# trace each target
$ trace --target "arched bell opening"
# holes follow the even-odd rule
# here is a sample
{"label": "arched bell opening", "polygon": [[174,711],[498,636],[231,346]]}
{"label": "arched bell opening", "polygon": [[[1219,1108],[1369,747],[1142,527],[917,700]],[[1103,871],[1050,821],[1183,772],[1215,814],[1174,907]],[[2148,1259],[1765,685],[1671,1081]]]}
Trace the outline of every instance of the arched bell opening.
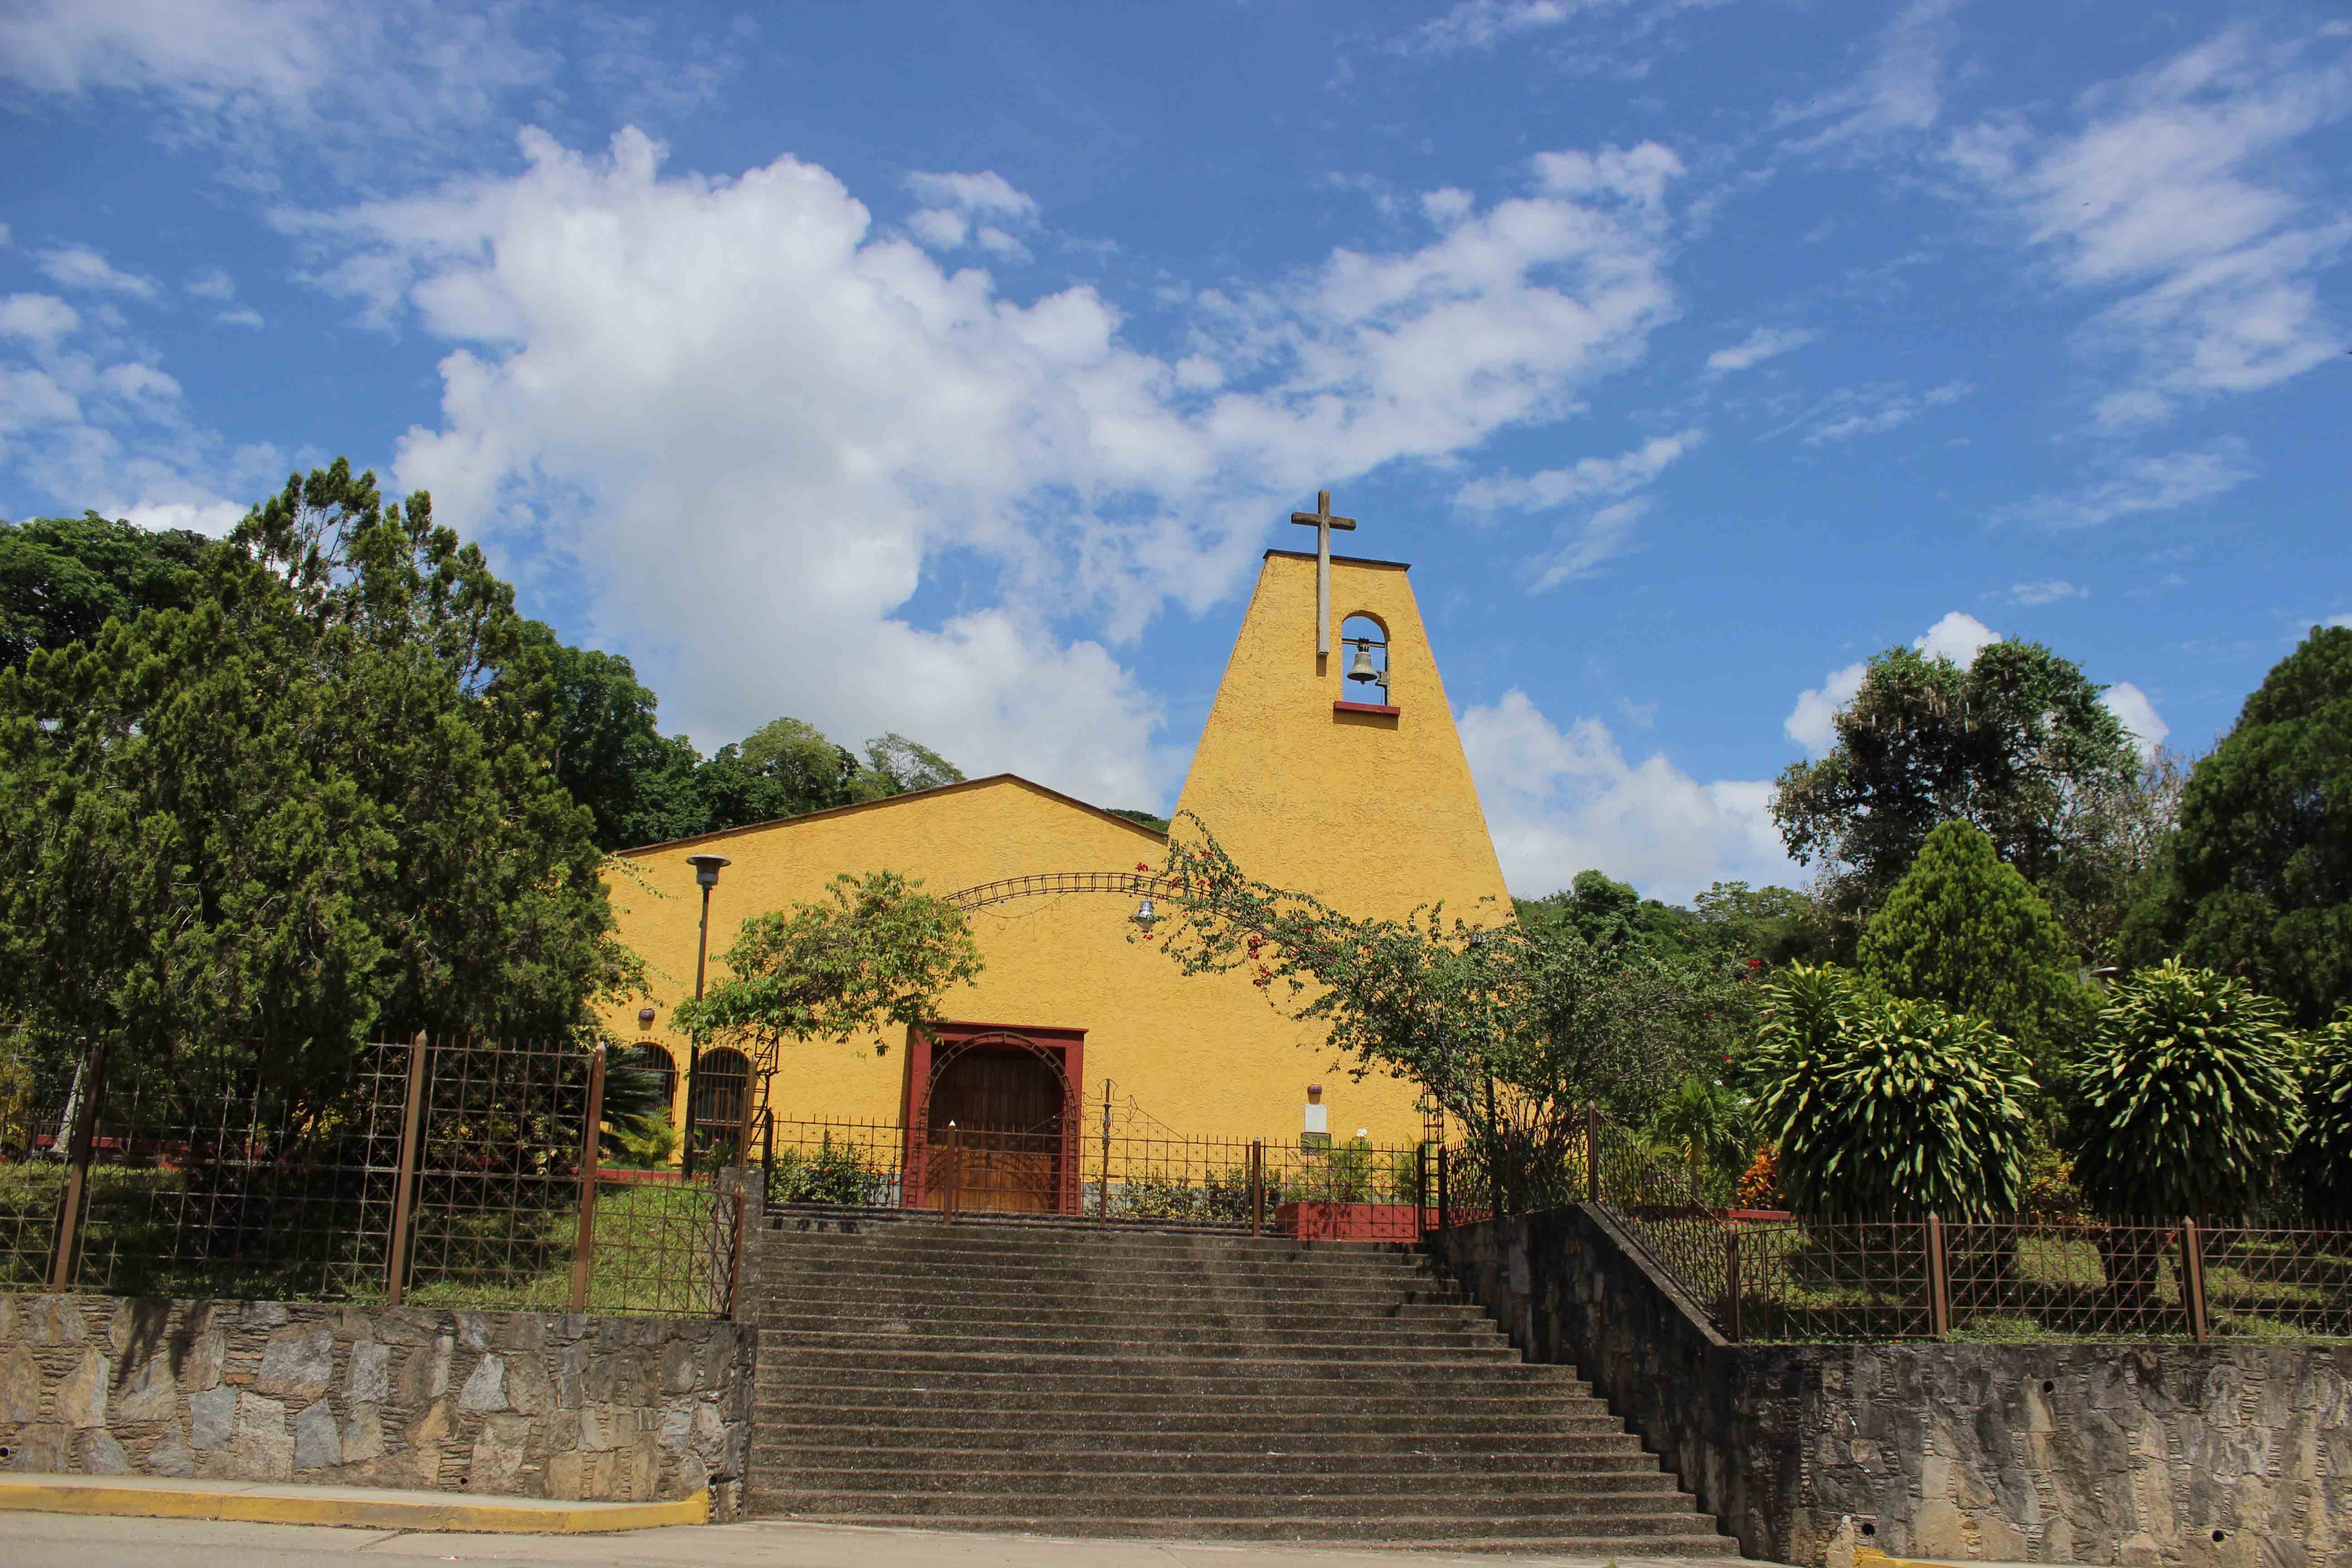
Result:
{"label": "arched bell opening", "polygon": [[1363,611],[1346,616],[1341,629],[1342,669],[1346,700],[1384,705],[1390,703],[1390,647],[1388,629],[1378,617]]}

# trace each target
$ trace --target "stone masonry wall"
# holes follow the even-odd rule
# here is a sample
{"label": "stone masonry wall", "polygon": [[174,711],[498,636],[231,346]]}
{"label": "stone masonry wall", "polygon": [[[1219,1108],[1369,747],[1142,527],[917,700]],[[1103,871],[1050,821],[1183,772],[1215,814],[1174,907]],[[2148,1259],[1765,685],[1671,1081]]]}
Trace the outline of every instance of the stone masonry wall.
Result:
{"label": "stone masonry wall", "polygon": [[2231,1568],[2313,1568],[2352,1561],[2352,1345],[2332,1342],[1908,1342],[1860,1345],[1734,1345],[1722,1339],[1599,1210],[1575,1208],[1453,1229],[1437,1239],[1441,1258],[1534,1360],[1574,1363],[1752,1555],[1804,1565],[1846,1558],[1862,1525],[1874,1532],[1863,1542],[1891,1553],[1948,1559]]}
{"label": "stone masonry wall", "polygon": [[348,1484],[594,1500],[671,1500],[710,1487],[715,1517],[730,1517],[740,1502],[751,1418],[753,1331],[727,1321],[262,1302],[143,1300],[89,1296],[0,1295],[0,1469]]}

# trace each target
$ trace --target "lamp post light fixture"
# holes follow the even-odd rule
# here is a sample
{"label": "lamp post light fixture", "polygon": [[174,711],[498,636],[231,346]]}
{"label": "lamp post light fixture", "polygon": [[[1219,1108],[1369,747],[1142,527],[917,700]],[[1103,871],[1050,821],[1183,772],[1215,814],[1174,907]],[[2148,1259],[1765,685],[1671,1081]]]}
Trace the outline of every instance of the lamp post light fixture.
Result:
{"label": "lamp post light fixture", "polygon": [[[701,893],[695,991],[695,1000],[698,1003],[703,998],[706,973],[709,915],[711,892],[718,881],[720,868],[731,863],[728,857],[710,853],[698,853],[685,858],[693,868]],[[690,1180],[694,1173],[696,1150],[695,1145],[696,1095],[700,1040],[698,1033],[690,1037],[683,1138],[682,1174]]]}

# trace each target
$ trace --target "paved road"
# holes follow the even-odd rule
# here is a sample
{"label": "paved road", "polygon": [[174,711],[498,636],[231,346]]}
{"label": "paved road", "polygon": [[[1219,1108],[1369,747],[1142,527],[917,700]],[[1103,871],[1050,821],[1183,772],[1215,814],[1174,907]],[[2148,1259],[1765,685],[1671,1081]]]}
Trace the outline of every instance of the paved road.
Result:
{"label": "paved road", "polygon": [[[0,1559],[13,1568],[87,1568],[121,1563],[141,1568],[284,1568],[360,1560],[496,1563],[516,1568],[1495,1568],[1498,1560],[1423,1552],[1384,1553],[1328,1552],[1289,1547],[1145,1544],[902,1531],[834,1528],[772,1522],[652,1531],[598,1537],[486,1536],[319,1527],[15,1513],[0,1516]],[[1723,1568],[1724,1559],[1512,1557],[1513,1568]]]}

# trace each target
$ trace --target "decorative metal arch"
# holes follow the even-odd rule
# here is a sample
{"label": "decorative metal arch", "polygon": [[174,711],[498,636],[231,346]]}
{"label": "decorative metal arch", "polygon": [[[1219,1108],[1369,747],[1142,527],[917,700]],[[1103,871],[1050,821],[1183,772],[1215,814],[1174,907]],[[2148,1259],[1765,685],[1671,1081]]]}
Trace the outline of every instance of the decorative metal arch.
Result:
{"label": "decorative metal arch", "polygon": [[946,895],[943,901],[966,912],[1028,897],[1072,894],[1102,894],[1170,899],[1174,894],[1174,884],[1154,873],[1118,871],[1039,873],[974,885]]}

